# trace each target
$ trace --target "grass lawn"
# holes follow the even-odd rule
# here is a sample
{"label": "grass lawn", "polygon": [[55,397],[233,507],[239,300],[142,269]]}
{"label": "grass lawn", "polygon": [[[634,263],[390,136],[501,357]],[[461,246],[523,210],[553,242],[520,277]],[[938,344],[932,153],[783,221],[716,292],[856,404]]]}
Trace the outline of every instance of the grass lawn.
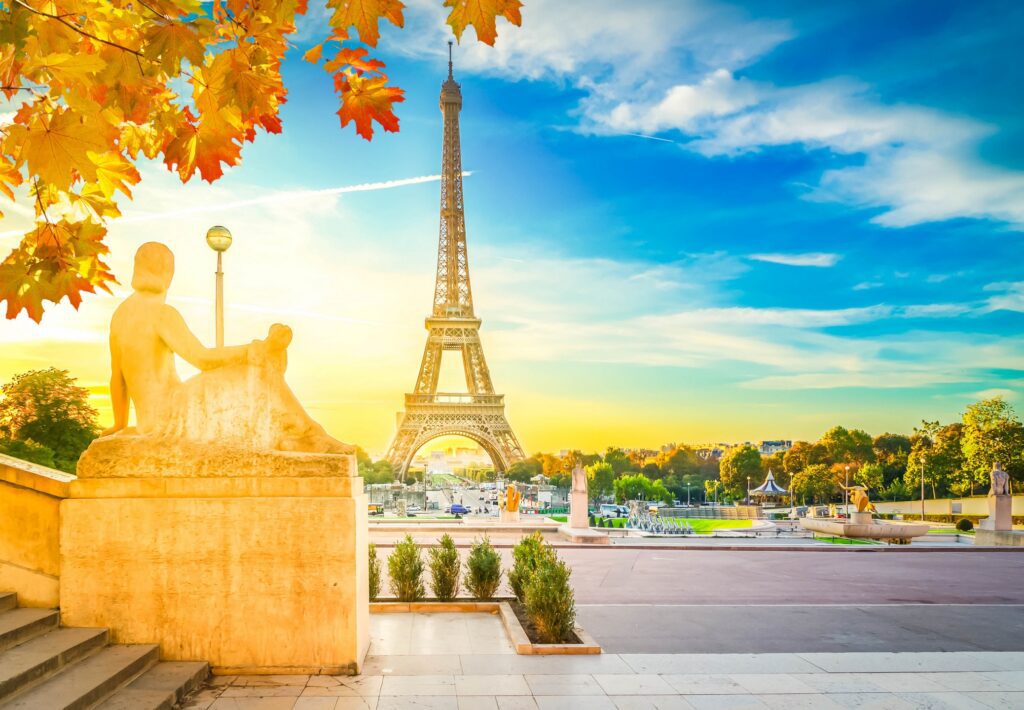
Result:
{"label": "grass lawn", "polygon": [[974,534],[974,530],[964,532],[951,527],[949,528],[929,528],[929,534]]}
{"label": "grass lawn", "polygon": [[823,536],[815,535],[815,540],[825,542],[830,544],[845,545],[876,545],[881,543],[873,541],[867,540],[849,538],[832,536]]}
{"label": "grass lawn", "polygon": [[447,483],[456,486],[460,485],[464,482],[456,476],[446,473],[434,473],[429,475],[434,485],[441,485]]}
{"label": "grass lawn", "polygon": [[[697,534],[711,534],[718,530],[751,528],[752,520],[703,519],[673,518],[676,522],[689,524]],[[610,518],[610,522],[614,528],[624,528],[626,522],[626,518]],[[547,516],[558,522],[567,522],[567,516],[562,515]]]}

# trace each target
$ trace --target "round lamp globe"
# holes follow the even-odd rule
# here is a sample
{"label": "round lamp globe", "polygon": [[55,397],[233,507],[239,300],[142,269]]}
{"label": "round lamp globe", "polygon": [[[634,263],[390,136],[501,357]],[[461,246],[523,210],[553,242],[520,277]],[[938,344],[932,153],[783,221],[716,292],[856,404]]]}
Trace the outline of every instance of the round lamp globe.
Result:
{"label": "round lamp globe", "polygon": [[230,232],[226,227],[220,226],[213,226],[208,231],[206,235],[206,240],[209,246],[214,250],[218,252],[223,252],[227,250],[232,243],[232,236]]}

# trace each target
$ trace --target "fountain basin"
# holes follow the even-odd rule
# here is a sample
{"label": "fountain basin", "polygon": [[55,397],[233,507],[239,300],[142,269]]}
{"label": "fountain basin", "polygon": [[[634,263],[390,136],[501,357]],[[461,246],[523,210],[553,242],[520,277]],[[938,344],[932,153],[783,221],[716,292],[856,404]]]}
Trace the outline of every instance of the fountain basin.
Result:
{"label": "fountain basin", "polygon": [[930,526],[926,523],[907,523],[888,521],[877,521],[872,519],[869,513],[854,513],[850,519],[826,518],[801,518],[800,525],[804,529],[831,535],[851,538],[874,539],[890,542],[896,544],[909,544],[912,538],[926,535]]}

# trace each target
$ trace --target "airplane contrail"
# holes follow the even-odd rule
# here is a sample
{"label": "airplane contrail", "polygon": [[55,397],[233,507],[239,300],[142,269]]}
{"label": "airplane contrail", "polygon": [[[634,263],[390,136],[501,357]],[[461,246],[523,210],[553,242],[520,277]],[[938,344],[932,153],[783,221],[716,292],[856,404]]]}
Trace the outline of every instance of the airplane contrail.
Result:
{"label": "airplane contrail", "polygon": [[[439,174],[391,180],[312,190],[281,191],[270,193],[254,198],[154,213],[142,213],[117,219],[115,223],[137,223],[234,209],[273,202],[299,200],[348,193],[381,190],[438,181],[443,177]],[[0,239],[22,236],[29,228],[0,232]],[[463,171],[462,176],[471,176],[473,171]]]}

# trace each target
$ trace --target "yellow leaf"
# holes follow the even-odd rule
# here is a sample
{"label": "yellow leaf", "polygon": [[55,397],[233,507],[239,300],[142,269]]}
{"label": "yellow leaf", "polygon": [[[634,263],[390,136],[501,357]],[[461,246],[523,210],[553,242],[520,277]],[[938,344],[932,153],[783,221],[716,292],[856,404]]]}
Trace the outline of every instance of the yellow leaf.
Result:
{"label": "yellow leaf", "polygon": [[378,20],[382,17],[399,27],[405,25],[402,10],[405,6],[398,0],[328,0],[327,6],[335,11],[329,23],[335,28],[344,29],[352,25],[356,28],[361,41],[371,46],[375,46],[379,38]]}
{"label": "yellow leaf", "polygon": [[33,114],[27,126],[16,124],[9,127],[8,142],[20,143],[20,150],[17,155],[18,164],[27,164],[28,175],[34,175],[60,189],[67,190],[76,177],[76,170],[88,169],[91,165],[87,154],[89,150],[102,152],[107,149],[100,137],[96,126],[87,125],[83,117],[65,108],[52,111],[40,110]]}
{"label": "yellow leaf", "polygon": [[444,6],[453,8],[447,20],[458,40],[468,25],[473,26],[480,41],[493,46],[497,36],[496,19],[500,15],[517,27],[522,23],[520,9],[523,3],[518,0],[445,0]]}
{"label": "yellow leaf", "polygon": [[119,153],[111,151],[100,154],[89,150],[87,154],[89,159],[95,167],[96,183],[107,198],[111,198],[116,190],[120,190],[130,198],[131,194],[129,184],[133,185],[139,182],[140,176],[136,168]]}
{"label": "yellow leaf", "polygon": [[48,83],[48,76],[64,84],[69,84],[87,79],[90,75],[103,70],[105,65],[101,58],[93,54],[80,53],[75,55],[64,53],[53,53],[45,56],[30,59],[25,65],[23,70],[25,74],[30,75],[41,74],[39,83]]}

